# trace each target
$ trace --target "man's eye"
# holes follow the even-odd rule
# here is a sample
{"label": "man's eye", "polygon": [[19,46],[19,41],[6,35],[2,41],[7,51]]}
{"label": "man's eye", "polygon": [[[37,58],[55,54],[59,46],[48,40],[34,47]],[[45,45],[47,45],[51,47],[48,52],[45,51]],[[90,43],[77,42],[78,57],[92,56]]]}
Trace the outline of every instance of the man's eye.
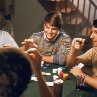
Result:
{"label": "man's eye", "polygon": [[97,33],[96,29],[95,31],[93,31],[91,32]]}
{"label": "man's eye", "polygon": [[51,28],[47,27],[45,28],[49,29]]}
{"label": "man's eye", "polygon": [[48,29],[50,28],[48,26],[44,26]]}
{"label": "man's eye", "polygon": [[52,30],[57,30],[57,28],[52,28]]}

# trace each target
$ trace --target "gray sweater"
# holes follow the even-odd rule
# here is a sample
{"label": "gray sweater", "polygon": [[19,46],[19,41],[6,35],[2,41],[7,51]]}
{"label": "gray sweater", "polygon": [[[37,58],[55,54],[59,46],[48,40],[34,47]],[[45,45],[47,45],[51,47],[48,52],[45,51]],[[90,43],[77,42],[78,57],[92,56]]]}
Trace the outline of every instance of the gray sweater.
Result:
{"label": "gray sweater", "polygon": [[39,33],[35,33],[29,38],[32,39],[30,38],[34,39],[34,41],[38,47],[37,48],[40,53],[40,54],[45,55],[52,55],[53,57],[53,63],[56,64],[64,65],[66,61],[66,58],[70,49],[70,45],[71,41],[69,36],[64,32],[59,32],[59,33],[55,40],[51,41],[50,41],[45,38],[44,37],[44,33],[42,32],[37,32]]}

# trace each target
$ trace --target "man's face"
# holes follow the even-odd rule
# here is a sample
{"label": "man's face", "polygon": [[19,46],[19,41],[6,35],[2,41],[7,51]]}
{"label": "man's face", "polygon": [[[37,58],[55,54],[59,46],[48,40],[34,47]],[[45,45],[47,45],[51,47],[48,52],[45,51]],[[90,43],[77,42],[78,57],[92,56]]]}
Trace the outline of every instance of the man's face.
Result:
{"label": "man's face", "polygon": [[92,33],[90,37],[93,41],[93,46],[97,46],[97,28],[93,27],[92,28]]}
{"label": "man's face", "polygon": [[49,38],[47,39],[52,40],[56,35],[58,31],[58,28],[50,25],[47,23],[45,24],[44,25],[44,32],[46,36],[46,38]]}

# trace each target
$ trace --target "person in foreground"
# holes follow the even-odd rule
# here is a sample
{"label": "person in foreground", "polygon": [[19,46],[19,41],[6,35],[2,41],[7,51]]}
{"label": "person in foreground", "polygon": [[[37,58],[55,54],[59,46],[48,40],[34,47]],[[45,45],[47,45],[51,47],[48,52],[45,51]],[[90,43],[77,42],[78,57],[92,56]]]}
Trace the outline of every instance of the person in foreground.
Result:
{"label": "person in foreground", "polygon": [[[76,38],[72,41],[71,48],[71,49],[68,55],[66,65],[70,67],[74,67],[71,69],[70,68],[70,72],[75,76],[79,75],[80,77],[84,77],[84,81],[91,86],[96,89],[97,89],[97,20],[94,20],[93,22],[92,33],[90,37],[93,41],[93,48],[90,49],[85,53],[83,55],[77,56],[77,54],[82,48],[85,42],[85,39],[80,38]],[[86,67],[86,65],[90,65],[91,67],[92,72],[93,70],[93,74],[91,76],[88,74],[87,74],[80,69],[77,65],[80,63],[83,63]],[[75,64],[76,66],[74,66]]]}
{"label": "person in foreground", "polygon": [[[13,48],[0,48],[0,97],[20,97],[24,91],[26,89],[29,82],[31,78],[32,73],[34,73],[31,71],[34,71],[37,76],[38,81],[40,89],[40,93],[41,97],[45,97],[46,94],[46,97],[53,97],[50,92],[46,84],[45,85],[45,80],[44,80],[40,70],[40,67],[41,57],[35,49],[30,52],[32,52],[31,55],[29,51],[30,59],[27,54],[23,54],[25,53],[19,50],[21,49]],[[43,91],[44,90],[46,91]]]}
{"label": "person in foreground", "polygon": [[37,45],[37,49],[40,53],[42,56],[42,61],[55,64],[64,65],[64,62],[66,62],[66,58],[70,49],[70,37],[63,31],[61,31],[62,29],[61,30],[62,26],[62,17],[60,12],[51,12],[47,14],[44,20],[43,29],[43,31],[36,33],[33,34],[30,38],[31,39],[25,39],[24,43],[23,41],[22,44],[23,45],[22,49],[27,50],[28,50],[28,49],[33,47],[33,43],[35,43]]}

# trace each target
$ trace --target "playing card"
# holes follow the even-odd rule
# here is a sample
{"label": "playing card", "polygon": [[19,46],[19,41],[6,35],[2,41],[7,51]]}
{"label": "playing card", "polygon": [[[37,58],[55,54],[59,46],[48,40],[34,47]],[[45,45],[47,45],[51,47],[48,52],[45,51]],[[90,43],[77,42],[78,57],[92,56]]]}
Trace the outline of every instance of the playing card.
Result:
{"label": "playing card", "polygon": [[53,82],[46,82],[47,86],[53,86]]}
{"label": "playing card", "polygon": [[80,69],[85,65],[83,63],[79,63],[78,66]]}

